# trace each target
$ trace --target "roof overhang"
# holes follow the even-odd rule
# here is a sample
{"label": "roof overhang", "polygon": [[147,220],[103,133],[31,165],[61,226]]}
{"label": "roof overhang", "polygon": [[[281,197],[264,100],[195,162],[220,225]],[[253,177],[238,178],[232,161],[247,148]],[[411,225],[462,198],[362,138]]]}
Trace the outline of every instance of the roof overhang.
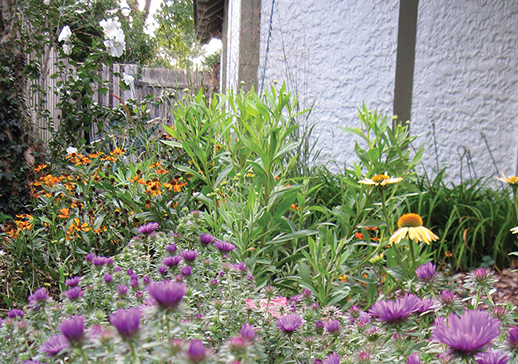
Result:
{"label": "roof overhang", "polygon": [[213,37],[221,38],[223,28],[224,10],[224,6],[225,0],[193,0],[194,16],[195,28],[197,37],[202,44],[207,44]]}

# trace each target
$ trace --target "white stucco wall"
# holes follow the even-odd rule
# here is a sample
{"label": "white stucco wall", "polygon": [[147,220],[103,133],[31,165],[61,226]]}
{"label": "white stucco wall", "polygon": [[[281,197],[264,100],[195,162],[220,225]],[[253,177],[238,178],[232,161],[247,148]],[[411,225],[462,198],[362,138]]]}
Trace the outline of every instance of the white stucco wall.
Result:
{"label": "white stucco wall", "polygon": [[[481,134],[485,134],[499,170],[507,174],[515,175],[517,171],[518,101],[518,1],[498,0],[478,0],[434,1],[426,0],[419,3],[413,106],[412,113],[412,129],[424,134],[417,140],[426,145],[425,164],[430,172],[436,165],[436,156],[433,144],[432,122],[435,122],[439,168],[447,167],[449,178],[454,181],[460,181],[460,156],[464,147],[469,149],[477,177],[490,176],[497,173]],[[468,178],[466,159],[464,157],[463,178]]]}
{"label": "white stucco wall", "polygon": [[[432,134],[431,122],[435,121],[439,164],[441,168],[448,167],[449,180],[460,181],[460,164],[457,150],[461,145],[469,148],[477,176],[491,175],[496,172],[480,133],[485,132],[499,169],[507,174],[516,174],[518,152],[516,140],[518,123],[518,1],[498,0],[421,0],[419,6],[412,118],[412,131],[421,135],[416,144],[424,143],[426,147],[424,162],[427,172],[433,175],[436,163]],[[352,163],[354,138],[337,127],[359,125],[356,114],[363,101],[368,107],[391,115],[394,87],[399,7],[399,0],[314,1],[310,0],[276,1],[273,14],[272,29],[264,85],[269,85],[275,80],[287,82],[289,89],[297,92],[302,105],[306,107],[314,105],[310,121],[317,124],[314,134],[320,137],[319,146],[323,151],[323,160]],[[260,88],[262,83],[272,0],[262,0],[260,65],[258,75]],[[464,163],[464,179],[468,176],[466,163]]]}
{"label": "white stucco wall", "polygon": [[[354,147],[352,136],[337,127],[359,125],[357,118],[357,109],[365,101],[369,108],[391,111],[396,55],[398,0],[315,1],[311,0],[295,1],[275,1],[270,44],[264,84],[268,87],[275,80],[287,82],[289,90],[297,92],[302,106],[309,107],[314,104],[310,122],[317,124],[313,134],[321,136],[319,146],[324,160],[335,160],[340,163],[353,161]],[[272,0],[263,0],[261,19],[261,45],[259,73],[259,89],[262,82]]]}
{"label": "white stucco wall", "polygon": [[227,42],[228,58],[226,64],[226,85],[224,85],[224,89],[236,89],[238,81],[239,59],[240,36],[241,8],[241,0],[229,0],[228,5],[228,31]]}

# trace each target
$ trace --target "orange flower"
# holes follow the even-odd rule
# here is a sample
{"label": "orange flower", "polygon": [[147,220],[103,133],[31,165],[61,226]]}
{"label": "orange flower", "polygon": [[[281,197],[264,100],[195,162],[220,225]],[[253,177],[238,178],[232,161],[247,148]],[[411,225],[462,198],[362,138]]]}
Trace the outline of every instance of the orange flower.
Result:
{"label": "orange flower", "polygon": [[80,221],[78,218],[74,218],[74,221],[69,228],[69,229],[71,232],[75,230],[78,231],[85,231],[83,232],[89,231],[89,228],[87,223],[86,222],[80,223]]}
{"label": "orange flower", "polygon": [[22,214],[18,214],[15,216],[21,219],[27,219],[32,220],[33,218],[33,216],[29,214],[24,213]]}
{"label": "orange flower", "polygon": [[120,149],[118,146],[117,148],[113,150],[110,154],[113,156],[119,156],[125,153],[125,150],[124,149]]}
{"label": "orange flower", "polygon": [[134,177],[129,180],[133,182],[134,182],[138,181],[140,177],[138,176],[140,175],[135,175]]}
{"label": "orange flower", "polygon": [[449,250],[445,252],[445,257],[450,258],[453,256],[451,252]]}
{"label": "orange flower", "polygon": [[33,225],[29,222],[28,221],[24,221],[16,220],[15,222],[18,228],[18,230],[29,230],[31,229]]}
{"label": "orange flower", "polygon": [[73,208],[84,208],[84,206],[82,202],[78,201],[74,201],[72,202],[70,207]]}
{"label": "orange flower", "polygon": [[294,204],[290,204],[292,205],[290,206],[292,209],[300,211],[302,209]]}
{"label": "orange flower", "polygon": [[39,172],[47,167],[47,165],[45,164],[41,164],[43,165],[37,165],[39,166],[35,168],[35,172]]}
{"label": "orange flower", "polygon": [[147,193],[153,195],[151,196],[156,196],[162,193],[163,192],[159,189],[162,185],[158,180],[154,180],[147,183],[147,185],[148,187],[146,191]]}
{"label": "orange flower", "polygon": [[363,240],[364,238],[364,237],[363,233],[359,232],[355,234],[355,238]]}
{"label": "orange flower", "polygon": [[348,280],[346,275],[342,275],[337,278],[342,282],[347,282]]}
{"label": "orange flower", "polygon": [[100,152],[88,154],[90,155],[88,157],[92,159],[98,158],[99,156],[103,155],[103,152],[99,151]]}
{"label": "orange flower", "polygon": [[157,168],[161,168],[160,161],[157,162],[153,164],[149,167],[150,169]]}
{"label": "orange flower", "polygon": [[57,215],[60,218],[68,218],[70,217],[69,213],[69,209],[68,208],[64,208],[60,210],[61,213]]}
{"label": "orange flower", "polygon": [[105,156],[101,158],[101,161],[109,161],[114,162],[117,160],[114,157],[110,156]]}
{"label": "orange flower", "polygon": [[364,229],[369,230],[375,231],[378,230],[378,227],[367,227]]}

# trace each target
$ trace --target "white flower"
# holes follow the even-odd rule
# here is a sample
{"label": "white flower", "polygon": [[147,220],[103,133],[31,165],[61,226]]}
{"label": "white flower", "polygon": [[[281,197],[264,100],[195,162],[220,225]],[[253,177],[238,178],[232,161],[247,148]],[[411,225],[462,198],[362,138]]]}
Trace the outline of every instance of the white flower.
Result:
{"label": "white flower", "polygon": [[124,73],[122,74],[123,78],[123,82],[127,85],[129,86],[134,83],[134,78],[133,76],[129,74]]}
{"label": "white flower", "polygon": [[67,154],[71,154],[76,153],[79,151],[74,147],[71,146],[66,149]]}
{"label": "white flower", "polygon": [[123,53],[126,45],[125,41],[125,37],[124,33],[121,28],[121,24],[117,17],[113,19],[102,20],[99,24],[103,28],[104,32],[105,38],[103,42],[105,46],[109,51],[110,55],[116,57],[120,57]]}
{"label": "white flower", "polygon": [[120,2],[120,6],[122,15],[126,17],[129,16],[131,11],[129,6],[126,0],[121,0]]}
{"label": "white flower", "polygon": [[48,6],[50,4],[50,0],[45,0],[43,1],[44,5]]}
{"label": "white flower", "polygon": [[59,35],[58,40],[60,42],[62,41],[69,42],[71,37],[72,33],[68,25],[67,25],[63,27]]}
{"label": "white flower", "polygon": [[69,56],[72,52],[72,47],[73,49],[74,45],[69,43],[64,43],[63,46],[63,50],[65,54]]}

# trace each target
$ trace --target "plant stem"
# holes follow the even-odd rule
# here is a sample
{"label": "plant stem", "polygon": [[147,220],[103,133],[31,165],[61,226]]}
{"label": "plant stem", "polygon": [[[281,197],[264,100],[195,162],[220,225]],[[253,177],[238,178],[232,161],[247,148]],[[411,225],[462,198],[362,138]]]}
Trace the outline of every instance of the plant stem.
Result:
{"label": "plant stem", "polygon": [[292,335],[288,334],[288,339],[290,343],[292,351],[293,356],[296,362],[300,364],[300,360],[299,362],[297,355],[296,357],[296,353],[293,341],[292,342],[291,336]]}

